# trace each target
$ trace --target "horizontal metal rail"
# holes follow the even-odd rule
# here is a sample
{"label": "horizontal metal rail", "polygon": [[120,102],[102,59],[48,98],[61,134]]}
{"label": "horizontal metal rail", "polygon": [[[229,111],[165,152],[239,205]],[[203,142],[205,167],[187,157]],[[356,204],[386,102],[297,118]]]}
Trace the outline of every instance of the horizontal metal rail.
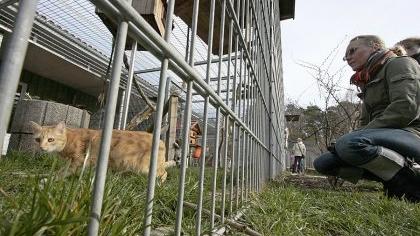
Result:
{"label": "horizontal metal rail", "polygon": [[[156,72],[160,71],[161,68],[160,67],[156,67],[154,68],[146,69],[135,71],[134,74],[141,74],[145,73]],[[203,65],[204,65],[208,62],[206,61],[198,61],[194,63],[194,66]],[[211,60],[211,63],[219,63],[219,59],[217,58],[215,58]],[[222,61],[226,61],[230,58],[227,56],[226,56],[222,58]],[[239,54],[235,59],[234,56],[231,60],[239,59],[240,58]],[[171,69],[171,67],[173,63],[174,62],[170,62],[169,66]]]}

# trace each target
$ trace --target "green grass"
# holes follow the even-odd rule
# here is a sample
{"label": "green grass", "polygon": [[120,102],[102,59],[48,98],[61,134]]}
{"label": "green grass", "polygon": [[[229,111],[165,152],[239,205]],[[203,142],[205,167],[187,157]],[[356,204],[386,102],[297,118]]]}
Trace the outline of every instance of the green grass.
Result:
{"label": "green grass", "polygon": [[[63,179],[56,178],[60,169],[67,165],[54,155],[34,156],[17,153],[13,153],[0,160],[0,235],[77,235],[86,234],[91,199],[93,170],[89,169],[79,182],[79,176],[74,176]],[[146,195],[147,176],[130,173],[120,173],[108,171],[102,214],[100,235],[133,235],[142,231]],[[179,178],[177,168],[169,168],[167,181],[163,184],[156,186],[152,228],[166,227],[173,228],[177,203]],[[192,167],[187,170],[185,181],[185,201],[196,203],[197,201],[199,187],[198,167]],[[187,234],[193,234],[195,225],[195,210],[184,206],[183,230]],[[204,208],[211,209],[211,194],[212,172],[207,169],[205,177]],[[202,226],[204,232],[208,232],[210,228],[208,216],[203,215]],[[218,179],[218,192],[221,187],[222,171],[219,170]],[[48,179],[44,188],[39,184],[44,176]],[[216,211],[220,213],[221,203],[217,200]]]}
{"label": "green grass", "polygon": [[334,190],[326,184],[325,178],[324,184],[310,185],[303,185],[286,178],[269,184],[251,203],[250,210],[246,212],[245,220],[255,230],[265,235],[420,235],[420,205],[398,200],[384,198],[379,185],[366,182],[355,186],[346,183],[346,186]]}
{"label": "green grass", "polygon": [[[380,185],[368,183],[359,184],[354,187],[348,184],[335,190],[329,187],[325,179],[296,176],[284,176],[276,181],[268,184],[260,194],[250,197],[250,207],[241,220],[253,229],[265,235],[420,235],[420,206],[397,200],[388,200],[382,196]],[[57,179],[57,173],[66,164],[55,156],[47,155],[36,157],[15,153],[0,160],[0,235],[86,235],[91,198],[93,170],[89,169],[79,181],[78,175],[64,179]],[[100,229],[100,235],[135,235],[142,231],[147,181],[146,176],[128,173],[120,173],[108,171]],[[155,194],[152,228],[174,228],[178,191],[178,168],[169,168],[167,181],[162,185],[156,187]],[[198,168],[192,166],[187,170],[185,185],[185,201],[196,203],[198,193]],[[182,229],[186,235],[193,235],[195,224],[195,210],[185,206]],[[204,208],[211,209],[211,195],[212,171],[207,168],[205,177]],[[209,216],[203,214],[203,234],[210,231]],[[218,171],[218,191],[221,192],[222,170]],[[221,202],[219,193],[216,212],[220,215]],[[45,176],[48,180],[44,186],[40,185],[40,179]]]}

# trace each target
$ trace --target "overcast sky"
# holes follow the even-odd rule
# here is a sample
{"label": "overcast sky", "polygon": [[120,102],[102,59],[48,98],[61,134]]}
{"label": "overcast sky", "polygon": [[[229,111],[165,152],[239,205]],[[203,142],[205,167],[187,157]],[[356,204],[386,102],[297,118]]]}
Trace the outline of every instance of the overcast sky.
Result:
{"label": "overcast sky", "polygon": [[339,88],[343,94],[346,88],[356,89],[349,85],[349,79],[353,72],[342,59],[346,47],[350,39],[361,34],[376,34],[383,38],[387,46],[391,47],[395,43],[404,38],[412,36],[420,36],[420,0],[401,0],[397,1],[391,0],[296,0],[295,11],[295,19],[282,21],[282,39],[284,82],[284,86],[286,101],[291,99],[304,107],[310,104],[323,104],[316,81],[308,72],[310,71],[297,64],[300,62],[311,63],[319,66],[338,45],[337,55],[333,61],[329,71],[334,73],[344,66]]}

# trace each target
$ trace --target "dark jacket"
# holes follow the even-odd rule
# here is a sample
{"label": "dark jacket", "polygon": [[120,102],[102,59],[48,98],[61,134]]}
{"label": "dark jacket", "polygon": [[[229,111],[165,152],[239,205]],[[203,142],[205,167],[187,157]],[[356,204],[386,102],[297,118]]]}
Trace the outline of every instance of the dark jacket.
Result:
{"label": "dark jacket", "polygon": [[420,66],[416,61],[409,57],[395,57],[389,59],[377,75],[368,82],[363,90],[361,123],[362,129],[371,128],[399,128],[408,130],[420,136]]}

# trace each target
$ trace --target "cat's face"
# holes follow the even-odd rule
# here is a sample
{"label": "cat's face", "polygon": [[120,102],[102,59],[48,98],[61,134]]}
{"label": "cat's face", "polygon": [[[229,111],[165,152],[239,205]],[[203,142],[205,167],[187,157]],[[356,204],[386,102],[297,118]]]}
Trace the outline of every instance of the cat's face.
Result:
{"label": "cat's face", "polygon": [[59,152],[63,150],[65,146],[67,140],[66,135],[66,130],[64,122],[61,122],[55,126],[45,126],[43,127],[34,122],[30,121],[34,134],[34,140],[38,143],[41,150],[47,152]]}

